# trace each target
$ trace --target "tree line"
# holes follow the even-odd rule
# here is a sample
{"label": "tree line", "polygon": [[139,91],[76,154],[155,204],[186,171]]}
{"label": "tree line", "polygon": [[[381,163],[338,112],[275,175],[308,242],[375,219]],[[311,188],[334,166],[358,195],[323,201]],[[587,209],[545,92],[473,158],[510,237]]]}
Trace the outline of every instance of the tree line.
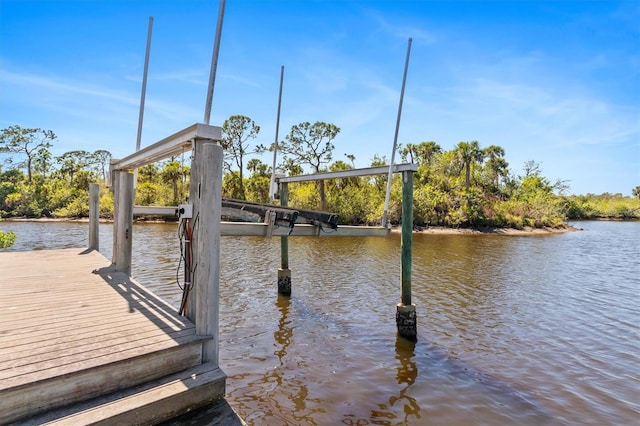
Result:
{"label": "tree line", "polygon": [[[611,194],[575,196],[567,194],[569,187],[566,181],[558,180],[554,182],[543,176],[540,164],[532,160],[525,163],[521,174],[514,173],[506,160],[505,150],[496,144],[482,147],[478,141],[463,141],[446,151],[434,140],[400,145],[398,153],[403,161],[417,164],[417,172],[414,178],[414,225],[419,226],[477,227],[561,227],[567,219],[608,218],[640,218],[640,186],[633,189],[633,197]],[[54,157],[50,151],[57,138],[53,131],[34,128],[23,128],[16,125],[0,131],[0,217],[82,217],[88,215],[88,183],[101,183],[101,217],[111,217],[113,213],[113,195],[106,189],[111,153],[106,150],[88,151],[76,150]],[[277,149],[280,160],[277,172],[291,176],[299,174],[354,169],[355,155],[345,153],[342,159],[334,158],[336,141],[341,129],[334,124],[322,122],[304,122],[294,125],[282,141],[266,146],[255,143],[261,128],[247,116],[233,115],[223,122],[221,143],[224,149],[223,197],[266,203],[270,201],[270,180],[272,168],[260,160],[261,155]],[[338,212],[342,224],[379,224],[383,213],[387,176],[381,175],[289,184],[289,205],[301,208]],[[135,203],[142,205],[176,205],[185,201],[189,191],[189,158],[176,157],[142,167],[137,172]],[[391,223],[401,223],[401,176],[394,176],[388,216]],[[369,165],[373,167],[388,165],[386,157],[374,155]]]}

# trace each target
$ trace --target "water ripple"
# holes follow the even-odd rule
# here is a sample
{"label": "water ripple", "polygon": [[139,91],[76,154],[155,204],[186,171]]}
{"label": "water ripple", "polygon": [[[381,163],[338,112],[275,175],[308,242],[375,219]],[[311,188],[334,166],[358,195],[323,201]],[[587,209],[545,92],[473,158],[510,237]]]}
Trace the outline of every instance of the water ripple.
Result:
{"label": "water ripple", "polygon": [[[276,276],[280,261],[278,239],[224,237],[221,243],[220,362],[228,377],[228,401],[251,424],[383,424],[387,425],[460,424],[632,424],[640,418],[640,329],[640,223],[610,223],[591,222],[579,224],[585,231],[545,237],[523,237],[414,235],[413,299],[418,311],[419,339],[415,344],[396,337],[394,314],[400,298],[400,238],[290,238],[289,263],[292,271],[293,293],[291,299],[276,295]],[[133,276],[176,306],[181,296],[174,281],[177,262],[175,225],[135,225]],[[85,246],[86,224],[19,224],[3,221],[2,229],[19,233],[16,250]],[[110,225],[100,225],[103,253],[110,258]]]}

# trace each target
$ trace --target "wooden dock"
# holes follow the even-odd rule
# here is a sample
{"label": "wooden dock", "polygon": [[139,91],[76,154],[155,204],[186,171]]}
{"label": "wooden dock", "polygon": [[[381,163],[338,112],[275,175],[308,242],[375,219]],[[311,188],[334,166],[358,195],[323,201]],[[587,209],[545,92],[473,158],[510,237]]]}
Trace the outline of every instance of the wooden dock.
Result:
{"label": "wooden dock", "polygon": [[[0,424],[152,424],[167,420],[196,408],[218,402],[227,407],[224,398],[226,377],[216,364],[202,361],[203,343],[212,337],[197,335],[193,323],[177,314],[176,310],[122,272],[114,272],[110,262],[97,252],[81,249],[0,253]],[[221,423],[212,418],[211,424],[243,424],[229,408],[219,416]]]}

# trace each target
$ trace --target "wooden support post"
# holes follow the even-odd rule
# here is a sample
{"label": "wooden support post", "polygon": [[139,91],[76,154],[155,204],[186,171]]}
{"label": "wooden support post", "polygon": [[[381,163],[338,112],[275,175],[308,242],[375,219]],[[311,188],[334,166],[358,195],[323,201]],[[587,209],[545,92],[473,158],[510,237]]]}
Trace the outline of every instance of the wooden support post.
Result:
{"label": "wooden support post", "polygon": [[99,251],[99,196],[100,198],[99,184],[95,183],[90,183],[89,186],[89,249]]}
{"label": "wooden support post", "polygon": [[[202,165],[202,161],[195,160],[203,156],[202,150],[203,142],[197,140],[193,145],[191,156],[190,175],[190,182],[189,203],[192,204],[192,213],[193,217],[191,222],[193,227],[193,234],[191,246],[193,263],[192,268],[192,272],[198,258],[198,241],[199,237],[196,234],[199,223],[199,219],[200,203],[196,201],[199,200],[201,183],[201,173],[200,169]],[[195,324],[196,320],[196,303],[195,280],[193,272],[192,275],[192,287],[188,295],[184,315]]]}
{"label": "wooden support post", "polygon": [[117,241],[117,250],[114,256],[115,270],[131,275],[131,262],[133,229],[133,214],[134,194],[133,175],[127,171],[116,171],[117,176],[116,179],[118,183],[116,190],[117,222],[117,229],[115,229],[115,237]]}
{"label": "wooden support post", "polygon": [[196,168],[199,172],[196,181],[198,196],[191,200],[196,207],[197,215],[194,219],[196,226],[194,233],[194,237],[197,250],[194,256],[195,273],[193,277],[194,285],[193,290],[196,294],[195,319],[196,331],[198,335],[212,336],[212,340],[207,340],[203,346],[203,362],[213,362],[218,365],[219,353],[219,289],[220,267],[220,235],[221,201],[223,166],[223,151],[220,145],[209,140],[200,142],[196,139],[196,145],[202,145],[196,152],[192,162],[198,163]]}
{"label": "wooden support post", "polygon": [[110,169],[111,185],[111,189],[113,193],[114,206],[113,221],[112,256],[112,265],[115,265],[118,252],[118,239],[119,231],[118,233],[119,226],[118,219],[120,206],[118,201],[119,189],[119,173],[118,173]]}
{"label": "wooden support post", "polygon": [[[281,266],[278,271],[278,293],[288,296],[291,296],[291,272],[288,263],[288,236],[281,236]],[[281,183],[281,187],[280,196],[281,206],[287,206],[288,202],[288,183]]]}
{"label": "wooden support post", "polygon": [[403,179],[402,222],[401,247],[401,303],[397,304],[396,320],[398,332],[401,336],[414,340],[417,338],[417,325],[415,305],[411,300],[411,281],[412,259],[413,211],[413,171],[403,171],[402,175]]}

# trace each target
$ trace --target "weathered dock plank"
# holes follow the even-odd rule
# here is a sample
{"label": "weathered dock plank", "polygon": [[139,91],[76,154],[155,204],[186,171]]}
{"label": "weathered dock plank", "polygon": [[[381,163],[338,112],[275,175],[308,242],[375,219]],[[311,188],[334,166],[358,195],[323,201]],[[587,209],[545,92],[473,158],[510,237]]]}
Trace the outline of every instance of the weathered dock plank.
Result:
{"label": "weathered dock plank", "polygon": [[[81,249],[0,253],[0,424],[47,412],[53,412],[62,406],[74,404],[103,395],[109,395],[123,413],[140,410],[130,403],[119,402],[119,394],[130,388],[177,374],[189,375],[191,370],[202,364],[202,343],[212,337],[196,335],[194,324],[178,314],[175,309],[123,273],[114,271],[110,262],[97,252]],[[175,389],[176,406],[169,407],[171,412],[180,413],[180,402],[189,407],[223,397],[225,376],[221,372],[199,378],[205,388],[218,389],[214,395],[192,397],[180,394],[180,384],[164,389]],[[145,385],[149,390],[145,393],[161,396],[167,393]],[[128,391],[128,401],[148,401]],[[109,416],[109,410],[97,410],[103,416]],[[84,421],[76,418],[78,425]]]}

